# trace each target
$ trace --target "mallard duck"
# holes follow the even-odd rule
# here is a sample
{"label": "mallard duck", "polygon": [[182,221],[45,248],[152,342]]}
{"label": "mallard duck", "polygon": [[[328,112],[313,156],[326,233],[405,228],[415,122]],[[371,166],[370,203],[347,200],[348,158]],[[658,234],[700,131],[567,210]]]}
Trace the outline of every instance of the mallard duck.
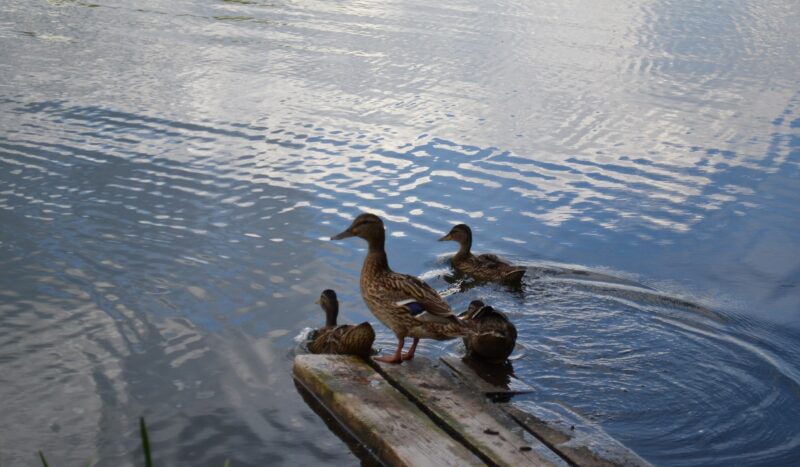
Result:
{"label": "mallard duck", "polygon": [[463,338],[467,351],[467,355],[492,362],[502,362],[506,360],[515,347],[517,332],[516,328],[504,313],[494,309],[479,300],[474,300],[469,305],[468,309],[459,316],[464,320],[471,322],[475,333]]}
{"label": "mallard duck", "polygon": [[460,272],[481,281],[494,281],[508,283],[519,283],[526,271],[525,267],[514,266],[499,259],[496,255],[490,254],[475,255],[471,253],[472,239],[471,229],[465,224],[458,224],[452,228],[448,234],[440,238],[439,241],[455,241],[460,244],[460,249],[452,258],[453,267]]}
{"label": "mallard duck", "polygon": [[[375,357],[379,362],[396,363],[413,359],[418,342],[420,338],[444,340],[467,335],[470,331],[468,323],[457,318],[446,301],[430,286],[416,277],[395,272],[390,269],[384,247],[385,239],[384,224],[378,216],[371,214],[360,214],[346,230],[331,238],[337,240],[356,236],[368,241],[368,251],[361,270],[360,285],[362,298],[372,313],[397,336],[398,345],[394,355]],[[414,339],[407,353],[402,353],[406,336]]]}
{"label": "mallard duck", "polygon": [[308,348],[311,353],[318,354],[338,354],[357,355],[365,358],[370,355],[375,337],[374,329],[367,321],[357,325],[337,325],[338,309],[338,300],[334,290],[327,289],[322,292],[317,302],[326,313],[326,323],[325,327],[313,331],[309,338]]}

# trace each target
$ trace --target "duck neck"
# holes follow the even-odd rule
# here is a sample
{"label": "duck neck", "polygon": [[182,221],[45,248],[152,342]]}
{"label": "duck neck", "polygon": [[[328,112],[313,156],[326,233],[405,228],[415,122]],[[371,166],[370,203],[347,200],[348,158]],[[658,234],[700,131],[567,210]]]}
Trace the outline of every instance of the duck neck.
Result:
{"label": "duck neck", "polygon": [[456,253],[455,257],[459,258],[465,258],[471,256],[471,245],[472,241],[471,238],[466,239],[459,243],[460,247],[457,253]]}
{"label": "duck neck", "polygon": [[371,270],[382,271],[389,271],[388,259],[384,248],[385,240],[385,236],[383,232],[379,232],[381,233],[367,239],[368,243],[368,253],[365,259],[363,271]]}
{"label": "duck neck", "polygon": [[333,304],[329,304],[326,310],[326,327],[336,327],[337,323],[338,311],[338,303]]}

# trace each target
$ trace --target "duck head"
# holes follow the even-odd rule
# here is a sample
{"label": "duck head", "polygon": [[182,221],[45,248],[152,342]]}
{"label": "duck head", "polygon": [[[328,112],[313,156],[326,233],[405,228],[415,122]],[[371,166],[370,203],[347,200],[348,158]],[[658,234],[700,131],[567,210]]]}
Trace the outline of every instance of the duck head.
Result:
{"label": "duck head", "polygon": [[359,237],[364,239],[369,243],[370,247],[378,247],[383,248],[383,243],[385,236],[384,226],[382,220],[374,214],[365,213],[358,216],[347,229],[331,238],[331,240],[339,240],[351,237]]}
{"label": "duck head", "polygon": [[468,306],[467,310],[459,315],[462,319],[469,320],[473,319],[478,312],[486,306],[484,302],[480,300],[472,300]]}
{"label": "duck head", "polygon": [[319,304],[325,313],[326,315],[326,326],[331,327],[335,327],[337,323],[338,311],[339,306],[337,297],[335,292],[330,289],[326,289],[321,294],[319,298],[315,303]]}
{"label": "duck head", "polygon": [[440,238],[439,241],[455,241],[464,249],[465,247],[468,251],[472,243],[472,233],[470,227],[465,224],[458,224],[452,228],[448,234]]}

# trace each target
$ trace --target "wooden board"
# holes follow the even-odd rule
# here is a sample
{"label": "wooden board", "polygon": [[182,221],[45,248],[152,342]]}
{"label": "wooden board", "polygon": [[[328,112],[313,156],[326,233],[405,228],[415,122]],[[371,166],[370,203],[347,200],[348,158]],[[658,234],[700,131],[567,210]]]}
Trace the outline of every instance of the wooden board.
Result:
{"label": "wooden board", "polygon": [[[562,457],[572,463],[582,466],[650,466],[647,462],[632,451],[604,432],[601,428],[590,422],[578,414],[555,402],[534,402],[527,401],[513,404],[496,404],[510,415],[529,432],[541,440]],[[510,376],[503,377],[503,369],[494,369],[490,366],[453,357],[443,357],[439,360],[452,369],[461,382],[497,400],[507,402],[514,395],[536,392],[534,387],[513,377],[508,370],[504,372]],[[496,380],[499,373],[500,381]]]}
{"label": "wooden board", "polygon": [[565,458],[575,465],[597,467],[628,466],[652,466],[648,462],[611,437],[600,428],[579,415],[560,404],[552,402],[537,402],[526,401],[510,404],[497,404],[530,432],[541,439]]}
{"label": "wooden board", "polygon": [[321,401],[324,406],[359,440],[367,446],[380,461],[387,465],[398,466],[476,466],[485,464],[464,446],[455,440],[366,363],[357,357],[334,355],[300,355],[295,358],[293,371],[297,380]]}
{"label": "wooden board", "polygon": [[445,427],[452,436],[466,445],[489,465],[512,466],[567,466],[561,458],[533,436],[526,436],[520,426],[509,416],[485,398],[442,371],[444,366],[419,356],[412,361],[398,365],[375,363],[377,369],[386,379],[405,394],[441,426]]}
{"label": "wooden board", "polygon": [[441,357],[441,361],[453,370],[460,380],[473,387],[478,391],[491,397],[504,396],[510,396],[535,392],[534,387],[518,379],[513,374],[513,370],[509,364],[507,368],[500,365],[484,363],[474,360],[469,360],[453,357]]}

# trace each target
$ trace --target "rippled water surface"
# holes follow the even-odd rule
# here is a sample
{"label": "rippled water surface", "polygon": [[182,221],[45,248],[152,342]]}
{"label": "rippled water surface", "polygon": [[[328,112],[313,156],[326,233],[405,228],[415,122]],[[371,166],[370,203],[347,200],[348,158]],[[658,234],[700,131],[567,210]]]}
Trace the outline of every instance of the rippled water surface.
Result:
{"label": "rippled water surface", "polygon": [[[478,297],[510,313],[521,331],[513,365],[516,375],[540,388],[533,400],[559,400],[590,418],[651,462],[661,465],[791,465],[800,462],[800,46],[800,9],[796,1],[730,2],[624,1],[443,2],[211,1],[0,1],[0,438],[0,465],[33,465],[38,448],[56,465],[139,465],[137,417],[147,416],[157,462],[169,465],[256,465],[359,464],[360,458],[305,403],[290,378],[295,335],[323,318],[313,301],[324,287],[338,290],[346,321],[373,319],[359,297],[357,279],[365,245],[361,241],[329,242],[358,212],[373,211],[387,220],[389,260],[395,270],[424,276],[459,310]],[[452,284],[446,257],[455,247],[434,240],[458,221],[473,226],[477,250],[495,252],[531,268],[521,292],[488,285]],[[459,342],[423,343],[422,354],[460,353]],[[394,337],[380,326],[379,344],[391,350]]]}

